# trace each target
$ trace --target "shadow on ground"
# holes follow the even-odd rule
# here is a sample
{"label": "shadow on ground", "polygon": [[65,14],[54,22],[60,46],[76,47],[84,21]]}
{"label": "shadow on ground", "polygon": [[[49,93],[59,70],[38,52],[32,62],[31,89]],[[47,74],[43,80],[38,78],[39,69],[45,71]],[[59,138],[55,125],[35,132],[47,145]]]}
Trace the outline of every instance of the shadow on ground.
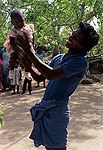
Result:
{"label": "shadow on ground", "polygon": [[[103,82],[99,82],[101,83],[97,83],[89,85],[82,85],[81,83],[71,98],[69,105],[70,105],[70,115],[71,113],[70,123],[68,127],[69,133],[68,141],[72,148],[70,149],[73,150],[78,149],[77,147],[73,148],[73,142],[81,143],[85,143],[87,141],[92,139],[96,139],[98,135],[97,134],[103,126]],[[25,136],[26,137],[29,138],[30,133],[32,129],[33,123],[32,125],[31,117],[29,111],[32,106],[41,99],[45,89],[41,87],[37,88],[33,88],[32,95],[28,95],[28,93],[27,93],[23,95],[11,95],[11,94],[10,90],[9,92],[1,93],[0,96],[0,103],[1,103],[3,107],[4,117],[4,122],[5,126],[3,126],[0,130],[0,150],[11,150],[10,147],[19,141],[23,140]]]}

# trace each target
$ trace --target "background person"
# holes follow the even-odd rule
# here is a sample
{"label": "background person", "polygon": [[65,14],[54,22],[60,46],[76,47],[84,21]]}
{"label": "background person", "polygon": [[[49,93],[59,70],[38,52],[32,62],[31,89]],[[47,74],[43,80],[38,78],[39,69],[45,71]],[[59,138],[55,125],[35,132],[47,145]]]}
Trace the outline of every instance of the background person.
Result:
{"label": "background person", "polygon": [[4,47],[0,46],[0,53],[4,54],[5,52]]}
{"label": "background person", "polygon": [[17,94],[20,94],[19,88],[21,76],[21,67],[19,67],[19,62],[17,61],[16,60],[14,68],[14,72],[13,79],[11,79],[12,91],[13,89],[12,95],[16,94],[15,89],[16,91],[16,86],[17,88]]}
{"label": "background person", "polygon": [[32,77],[30,73],[25,71],[24,75],[25,77],[22,90],[22,94],[24,94],[26,91],[27,83],[28,85],[29,96],[30,94],[31,96],[32,86]]}
{"label": "background person", "polygon": [[[41,46],[38,46],[36,49],[36,55],[44,62],[43,56],[44,56],[45,51],[43,51],[47,49]],[[37,82],[37,84],[36,88],[39,87],[40,87],[40,82]],[[43,87],[45,88],[46,87],[45,84],[45,78],[43,82]]]}
{"label": "background person", "polygon": [[0,91],[4,90],[3,89],[2,80],[2,53],[0,53]]}
{"label": "background person", "polygon": [[3,83],[2,81],[3,87],[4,92],[6,89],[11,90],[11,88],[9,76],[9,67],[10,55],[9,54],[5,52],[5,54],[4,52],[2,56],[3,58],[2,62],[3,74]]}

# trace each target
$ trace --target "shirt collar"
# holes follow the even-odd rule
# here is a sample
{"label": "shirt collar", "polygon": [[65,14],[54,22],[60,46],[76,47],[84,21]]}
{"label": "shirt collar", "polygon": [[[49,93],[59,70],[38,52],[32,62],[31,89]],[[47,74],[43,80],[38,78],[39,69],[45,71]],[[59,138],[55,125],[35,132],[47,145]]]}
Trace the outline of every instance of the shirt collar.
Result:
{"label": "shirt collar", "polygon": [[75,54],[71,54],[70,56],[86,56],[87,55],[87,51],[84,52]]}
{"label": "shirt collar", "polygon": [[73,54],[71,54],[71,55],[67,57],[63,60],[63,58],[67,53],[62,56],[61,59],[61,63],[62,63],[69,58],[75,56],[82,56],[83,57],[87,55],[87,54],[86,50],[85,52],[79,53],[75,54],[77,53]]}

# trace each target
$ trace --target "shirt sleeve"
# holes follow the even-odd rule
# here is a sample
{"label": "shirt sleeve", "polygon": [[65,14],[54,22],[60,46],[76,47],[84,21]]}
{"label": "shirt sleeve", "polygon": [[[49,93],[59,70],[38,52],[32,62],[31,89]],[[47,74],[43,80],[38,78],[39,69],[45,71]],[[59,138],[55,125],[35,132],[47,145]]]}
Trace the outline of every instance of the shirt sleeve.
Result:
{"label": "shirt sleeve", "polygon": [[88,64],[86,59],[82,57],[83,58],[71,58],[65,61],[61,66],[62,70],[63,68],[64,74],[65,74],[67,78],[71,76],[79,74],[80,75],[84,75],[85,71],[86,72]]}
{"label": "shirt sleeve", "polygon": [[47,64],[51,67],[53,67],[53,60],[49,63]]}
{"label": "shirt sleeve", "polygon": [[58,55],[54,57],[48,65],[52,67],[53,67],[56,60],[59,59],[60,55]]}

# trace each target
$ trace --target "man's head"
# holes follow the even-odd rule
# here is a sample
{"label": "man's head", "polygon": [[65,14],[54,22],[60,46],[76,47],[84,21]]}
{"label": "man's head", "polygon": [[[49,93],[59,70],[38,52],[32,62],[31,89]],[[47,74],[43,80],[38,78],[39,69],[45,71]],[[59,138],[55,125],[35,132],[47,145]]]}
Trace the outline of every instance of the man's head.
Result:
{"label": "man's head", "polygon": [[14,27],[18,29],[18,28],[22,28],[24,25],[25,21],[25,17],[23,11],[18,9],[16,9],[12,11],[10,15],[12,24],[14,25]]}
{"label": "man's head", "polygon": [[70,49],[70,51],[75,52],[90,51],[92,47],[98,44],[99,36],[93,27],[89,24],[85,22],[81,22],[79,25],[79,27],[74,31],[73,32],[71,36],[70,34],[68,41],[66,43],[66,47]]}

